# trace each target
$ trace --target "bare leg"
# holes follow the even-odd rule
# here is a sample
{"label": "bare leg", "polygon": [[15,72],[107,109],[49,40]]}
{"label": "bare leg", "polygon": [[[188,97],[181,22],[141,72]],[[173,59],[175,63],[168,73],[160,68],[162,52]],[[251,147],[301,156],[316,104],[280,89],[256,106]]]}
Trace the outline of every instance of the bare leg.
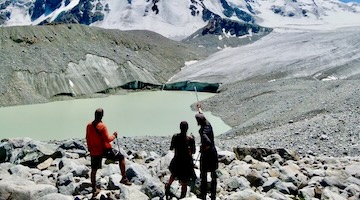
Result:
{"label": "bare leg", "polygon": [[93,196],[96,196],[98,192],[97,188],[96,187],[96,177],[97,169],[92,169],[91,172],[91,183]]}
{"label": "bare leg", "polygon": [[168,181],[169,182],[165,184],[165,193],[166,199],[169,199],[170,193],[170,187],[173,182],[174,182],[175,178],[175,176],[171,175]]}
{"label": "bare leg", "polygon": [[122,178],[120,182],[121,183],[128,186],[132,185],[132,183],[127,179],[125,167],[125,159],[121,159],[120,161],[119,159],[119,167],[121,172]]}
{"label": "bare leg", "polygon": [[168,184],[169,186],[174,182],[175,178],[175,176],[171,175],[169,179]]}
{"label": "bare leg", "polygon": [[121,159],[123,160],[120,160],[119,165],[121,173],[121,174],[123,178],[126,177],[126,172],[125,163],[125,159]]}

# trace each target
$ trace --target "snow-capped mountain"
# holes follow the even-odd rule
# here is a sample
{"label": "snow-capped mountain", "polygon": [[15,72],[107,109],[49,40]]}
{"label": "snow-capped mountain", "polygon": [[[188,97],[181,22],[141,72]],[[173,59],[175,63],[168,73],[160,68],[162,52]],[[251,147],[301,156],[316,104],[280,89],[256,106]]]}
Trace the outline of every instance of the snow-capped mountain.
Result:
{"label": "snow-capped mountain", "polygon": [[29,25],[35,25],[51,23],[78,23],[105,28],[125,30],[143,29],[153,31],[161,34],[169,38],[176,38],[181,39],[190,35],[207,25],[213,18],[219,18],[236,21],[240,23],[244,22],[274,28],[331,29],[348,26],[355,26],[360,25],[360,5],[356,3],[343,3],[337,0],[173,0],[169,1],[161,0],[0,0],[0,26]]}

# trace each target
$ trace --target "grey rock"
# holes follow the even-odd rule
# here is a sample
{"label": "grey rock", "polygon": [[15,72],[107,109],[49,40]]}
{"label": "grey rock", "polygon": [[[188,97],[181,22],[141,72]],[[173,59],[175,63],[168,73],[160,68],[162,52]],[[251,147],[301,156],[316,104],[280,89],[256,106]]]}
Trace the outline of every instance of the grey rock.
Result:
{"label": "grey rock", "polygon": [[250,170],[246,175],[246,179],[250,182],[251,186],[253,186],[257,187],[263,185],[264,181],[265,183],[265,178],[261,176],[261,175],[258,171],[254,170]]}
{"label": "grey rock", "polygon": [[53,158],[54,159],[62,156],[61,152],[56,151],[58,147],[58,146],[54,145],[54,144],[36,141],[30,141],[24,144],[24,145],[14,159],[14,163],[19,164],[20,164],[31,167],[36,167],[36,166],[44,161],[49,158]]}
{"label": "grey rock", "polygon": [[360,165],[359,163],[356,163],[346,166],[345,170],[348,174],[353,176],[359,179],[360,179]]}
{"label": "grey rock", "polygon": [[120,187],[120,199],[129,200],[135,200],[133,199],[140,200],[148,200],[149,198],[148,196],[141,192],[137,189],[136,188],[131,186],[131,187],[126,186],[121,184]]}
{"label": "grey rock", "polygon": [[108,189],[111,190],[115,190],[120,189],[120,182],[122,178],[123,177],[119,174],[112,174],[114,175],[110,175],[109,178]]}
{"label": "grey rock", "polygon": [[30,172],[30,168],[26,166],[20,165],[16,165],[14,166],[9,169],[9,173],[15,176],[22,177],[20,178],[28,179],[28,180],[32,179],[32,174]]}
{"label": "grey rock", "polygon": [[296,196],[298,193],[298,189],[293,183],[289,182],[282,182],[283,185],[289,190],[290,194]]}
{"label": "grey rock", "polygon": [[305,199],[311,199],[315,197],[315,192],[314,187],[305,187],[299,190],[299,196]]}
{"label": "grey rock", "polygon": [[13,178],[11,179],[5,179],[0,181],[0,199],[8,199],[10,198],[14,200],[24,200],[22,199],[36,200],[48,194],[55,193],[57,193],[57,188],[51,185],[41,184],[35,184],[34,182],[23,179]]}
{"label": "grey rock", "polygon": [[70,196],[57,193],[53,193],[51,194],[45,195],[39,198],[38,200],[73,200],[73,196]]}
{"label": "grey rock", "polygon": [[288,160],[299,160],[299,155],[294,151],[289,150],[285,149],[278,149],[260,148],[256,148],[240,147],[236,147],[238,148],[234,148],[234,153],[235,151],[236,157],[240,160],[242,160],[246,155],[250,155],[255,159],[261,161],[265,161],[264,157],[266,157],[272,154],[276,154],[280,155],[283,159]]}
{"label": "grey rock", "polygon": [[7,162],[9,162],[12,154],[11,153],[13,150],[13,146],[8,142],[1,142],[0,145],[0,163]]}
{"label": "grey rock", "polygon": [[219,162],[226,164],[224,165],[229,165],[232,161],[236,159],[235,153],[228,151],[218,151],[218,158]]}
{"label": "grey rock", "polygon": [[271,177],[262,185],[263,189],[263,192],[267,192],[275,187],[276,183],[279,182],[279,179],[275,177]]}
{"label": "grey rock", "polygon": [[68,173],[63,175],[58,176],[57,180],[57,184],[56,185],[59,191],[59,193],[66,195],[73,195],[75,191],[75,188],[76,186],[74,182],[74,178],[72,173]]}
{"label": "grey rock", "polygon": [[152,178],[151,175],[150,171],[144,166],[136,163],[133,163],[129,165],[127,170],[126,171],[126,176],[127,176],[129,180],[138,184],[142,184],[147,180]]}
{"label": "grey rock", "polygon": [[320,183],[323,187],[332,186],[334,186],[341,189],[345,189],[346,187],[345,183],[344,185],[344,180],[342,180],[338,177],[325,177],[325,179],[324,177]]}
{"label": "grey rock", "polygon": [[282,167],[280,170],[281,174],[279,178],[285,182],[290,182],[297,186],[298,188],[302,188],[307,185],[308,181],[308,177],[307,177],[300,171],[300,167],[297,165],[293,163]]}
{"label": "grey rock", "polygon": [[360,187],[359,185],[352,184],[348,185],[344,190],[344,192],[345,190],[350,197],[352,196],[355,196],[360,193]]}
{"label": "grey rock", "polygon": [[248,199],[256,200],[260,200],[264,198],[263,196],[259,194],[254,192],[254,191],[250,189],[246,189],[241,191],[239,191],[231,194],[226,198],[229,200],[250,200]]}
{"label": "grey rock", "polygon": [[[92,189],[91,182],[89,181],[85,181],[81,182],[77,184],[74,185],[76,185],[74,191],[73,196],[76,195],[85,195],[90,194],[92,193]],[[69,188],[70,190],[70,187]]]}
{"label": "grey rock", "polygon": [[153,178],[149,178],[147,179],[146,179],[141,188],[140,191],[147,195],[150,199],[154,198],[155,197],[164,197],[165,193],[163,184],[157,179]]}
{"label": "grey rock", "polygon": [[59,170],[60,168],[59,174],[66,174],[70,172],[71,173],[75,176],[80,177],[86,177],[86,179],[89,175],[90,169],[86,166],[82,164],[78,164],[75,160],[64,158],[62,158],[59,164]]}
{"label": "grey rock", "polygon": [[250,188],[250,183],[246,178],[242,177],[232,177],[224,181],[226,191],[235,191],[239,189],[242,190],[248,188]]}
{"label": "grey rock", "polygon": [[323,191],[321,198],[323,200],[327,199],[328,200],[345,200],[348,199],[344,197],[337,193],[330,190],[329,187],[326,187]]}
{"label": "grey rock", "polygon": [[346,183],[347,182],[351,184],[353,184],[360,185],[360,179],[354,177],[350,177],[346,179]]}
{"label": "grey rock", "polygon": [[278,191],[274,189],[273,189],[269,191],[268,191],[265,196],[265,197],[269,197],[277,200],[290,200],[292,199],[288,197]]}

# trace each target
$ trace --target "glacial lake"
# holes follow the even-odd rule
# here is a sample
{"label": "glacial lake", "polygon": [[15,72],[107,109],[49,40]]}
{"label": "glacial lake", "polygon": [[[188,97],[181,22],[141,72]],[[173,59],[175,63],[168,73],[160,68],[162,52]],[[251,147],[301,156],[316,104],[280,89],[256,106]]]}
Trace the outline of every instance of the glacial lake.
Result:
{"label": "glacial lake", "polygon": [[[199,128],[194,117],[196,113],[189,107],[198,100],[205,100],[215,94],[198,92],[198,93],[182,91],[147,91],[145,92],[135,92],[124,95],[112,95],[108,97],[100,98],[80,99],[65,101],[58,101],[49,103],[19,106],[5,107],[0,108],[0,139],[8,138],[25,137],[43,141],[50,140],[60,140],[72,138],[84,138],[87,123],[93,120],[95,110],[100,107],[104,109],[104,114],[103,121],[107,126],[110,134],[117,130],[119,136],[168,136],[179,132],[179,123],[184,120],[189,123],[189,129],[188,134],[192,133],[197,138]],[[214,130],[214,134],[218,135],[231,129],[223,121],[218,117],[214,116],[209,112],[203,112],[212,125]]]}

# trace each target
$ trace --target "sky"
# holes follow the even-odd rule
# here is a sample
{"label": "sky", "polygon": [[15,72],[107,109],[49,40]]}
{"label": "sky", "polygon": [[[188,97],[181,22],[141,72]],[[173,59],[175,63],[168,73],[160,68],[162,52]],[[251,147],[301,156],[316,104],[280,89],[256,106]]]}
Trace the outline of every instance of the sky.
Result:
{"label": "sky", "polygon": [[360,0],[341,0],[339,1],[346,2],[356,2],[360,3]]}

